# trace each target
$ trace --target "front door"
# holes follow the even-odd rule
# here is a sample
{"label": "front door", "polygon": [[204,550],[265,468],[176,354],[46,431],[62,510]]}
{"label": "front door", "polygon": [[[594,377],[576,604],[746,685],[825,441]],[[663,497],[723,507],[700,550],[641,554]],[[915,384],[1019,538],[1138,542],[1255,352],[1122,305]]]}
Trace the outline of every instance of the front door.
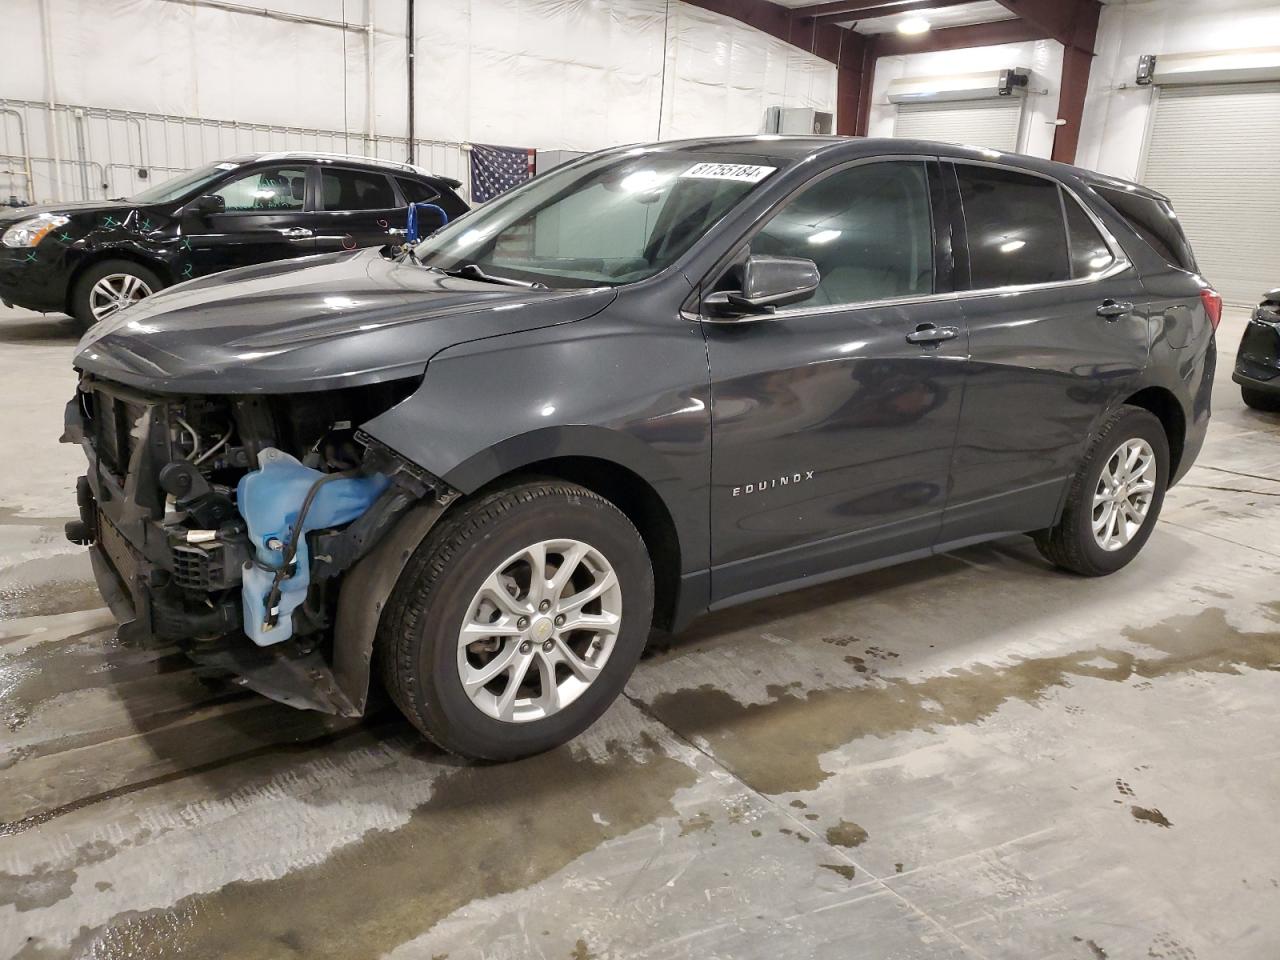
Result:
{"label": "front door", "polygon": [[[709,352],[712,389],[713,455],[712,482],[713,604],[889,558],[928,553],[938,531],[947,495],[949,467],[962,396],[967,340],[959,305],[949,296],[949,257],[936,269],[930,178],[937,179],[937,165],[920,160],[890,160],[850,165],[825,176],[785,203],[750,240],[751,254],[812,258],[822,278],[812,299],[745,323],[702,323]],[[715,287],[733,287],[732,268]]]}
{"label": "front door", "polygon": [[316,219],[316,241],[318,250],[325,253],[387,244],[401,241],[406,223],[406,207],[400,204],[389,176],[380,171],[323,166],[320,170]]}
{"label": "front door", "polygon": [[1133,389],[1148,357],[1148,307],[1139,278],[1076,198],[1052,179],[1002,167],[956,162],[955,169],[963,211],[970,292],[962,297],[970,338],[970,359],[964,410],[957,436],[952,492],[940,541],[954,543],[997,534],[1037,530],[1052,524],[1091,430],[1104,410]]}
{"label": "front door", "polygon": [[304,256],[314,253],[316,246],[305,202],[307,186],[308,165],[297,163],[260,168],[232,179],[212,192],[224,200],[224,212],[202,215],[192,211],[185,212],[182,222],[182,280],[231,268]]}

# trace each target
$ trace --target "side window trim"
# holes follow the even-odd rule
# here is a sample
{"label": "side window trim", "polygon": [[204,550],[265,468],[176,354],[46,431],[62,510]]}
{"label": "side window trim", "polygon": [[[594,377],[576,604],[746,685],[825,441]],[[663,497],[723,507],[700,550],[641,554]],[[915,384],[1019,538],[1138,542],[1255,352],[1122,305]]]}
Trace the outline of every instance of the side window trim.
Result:
{"label": "side window trim", "polygon": [[951,292],[958,293],[967,290],[971,280],[966,227],[958,180],[954,166],[944,158],[933,158],[938,171],[939,180],[943,189],[945,207],[935,211],[935,217],[945,218],[948,230],[951,255]]}
{"label": "side window trim", "polygon": [[1115,262],[1117,245],[1102,226],[1100,222],[1089,208],[1074,194],[1069,189],[1066,184],[1059,182],[1059,194],[1063,212],[1064,228],[1067,234],[1067,244],[1068,254],[1071,260],[1072,279],[1094,279],[1105,270],[1079,278],[1075,277],[1075,252],[1072,240],[1072,232],[1068,204],[1074,204],[1076,208],[1083,210],[1103,241],[1112,257],[1112,262]]}
{"label": "side window trim", "polygon": [[319,202],[320,190],[320,165],[315,163],[308,163],[307,168],[307,174],[304,197],[304,212],[311,213],[317,212],[320,208]]}
{"label": "side window trim", "polygon": [[[1055,184],[1081,206],[1102,237],[1113,258],[1112,263],[1104,270],[1096,274],[1083,277],[1029,284],[1022,284],[957,290],[956,296],[965,298],[1028,290],[1035,290],[1090,283],[1114,276],[1130,268],[1131,263],[1116,239],[1091,207],[1080,199],[1079,193],[1070,185],[1050,175],[1011,165],[977,160],[944,158],[944,164],[954,168],[964,165],[1007,170],[1046,180]],[[963,244],[967,262],[968,236],[965,228]],[[1064,231],[1066,229],[1064,209]],[[963,225],[963,214],[960,219]]]}
{"label": "side window trim", "polygon": [[764,318],[771,319],[802,315],[817,315],[886,306],[955,298],[956,292],[939,292],[936,267],[938,211],[935,207],[929,166],[942,158],[928,154],[892,154],[859,158],[835,165],[805,180],[773,203],[739,238],[729,245],[728,250],[693,287],[680,312],[684,319],[692,321],[707,320],[700,311],[703,293],[712,289],[732,267],[749,253],[751,241],[774,217],[780,210],[801,194],[827,178],[859,166],[888,162],[915,162],[926,166],[926,191],[930,204],[930,215],[934,228],[931,235],[935,267],[935,291],[929,294],[912,294],[899,297],[816,306],[799,306],[780,309]]}

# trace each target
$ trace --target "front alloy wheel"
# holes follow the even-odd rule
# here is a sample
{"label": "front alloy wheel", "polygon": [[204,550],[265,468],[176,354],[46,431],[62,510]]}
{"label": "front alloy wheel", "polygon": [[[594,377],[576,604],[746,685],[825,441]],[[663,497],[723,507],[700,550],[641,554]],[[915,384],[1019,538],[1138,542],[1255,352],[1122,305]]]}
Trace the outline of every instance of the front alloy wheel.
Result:
{"label": "front alloy wheel", "polygon": [[114,273],[101,277],[89,290],[89,308],[95,323],[102,321],[119,311],[152,294],[152,290],[142,278],[128,273]]}
{"label": "front alloy wheel", "polygon": [[544,751],[574,738],[605,712],[621,692],[649,636],[654,594],[652,566],[644,539],[619,507],[584,487],[560,479],[515,479],[452,506],[409,558],[380,621],[377,641],[384,684],[397,705],[420,732],[446,750],[476,759],[509,760]]}
{"label": "front alloy wheel", "polygon": [[613,651],[622,620],[622,593],[614,569],[598,550],[576,539],[540,541],[510,556],[488,576],[469,604],[469,613],[458,635],[458,673],[467,695],[484,714],[504,722],[521,723],[548,718],[576,701],[598,677]]}
{"label": "front alloy wheel", "polygon": [[92,263],[78,276],[70,292],[68,308],[82,330],[110,318],[121,310],[138,302],[161,290],[166,285],[155,271],[132,260],[112,259]]}

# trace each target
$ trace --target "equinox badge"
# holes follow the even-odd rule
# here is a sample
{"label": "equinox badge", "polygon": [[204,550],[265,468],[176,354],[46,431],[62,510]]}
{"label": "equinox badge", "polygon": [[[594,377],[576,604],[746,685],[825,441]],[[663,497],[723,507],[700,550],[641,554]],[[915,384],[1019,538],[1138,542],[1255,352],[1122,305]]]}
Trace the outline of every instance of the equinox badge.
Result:
{"label": "equinox badge", "polygon": [[797,484],[814,479],[814,471],[806,470],[789,475],[764,480],[742,486],[734,486],[731,496],[735,497],[763,492],[769,489],[793,484]]}

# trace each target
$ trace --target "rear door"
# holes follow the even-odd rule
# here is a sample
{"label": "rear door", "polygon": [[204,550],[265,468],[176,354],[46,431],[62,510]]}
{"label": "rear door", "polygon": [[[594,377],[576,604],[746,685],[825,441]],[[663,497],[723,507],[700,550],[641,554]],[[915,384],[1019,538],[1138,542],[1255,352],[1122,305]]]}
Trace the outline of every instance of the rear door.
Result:
{"label": "rear door", "polygon": [[[712,482],[713,602],[765,592],[783,583],[823,576],[889,557],[927,553],[939,529],[947,493],[948,469],[961,405],[967,343],[959,304],[950,294],[949,233],[936,237],[930,189],[938,183],[938,164],[921,158],[855,163],[822,176],[784,203],[749,240],[750,254],[812,258],[822,275],[818,291],[810,300],[745,323],[701,323],[709,352],[712,390],[713,454]],[[736,283],[732,266],[713,286],[729,290]]]}
{"label": "rear door", "polygon": [[317,250],[324,252],[382,245],[398,241],[405,226],[406,211],[389,175],[381,170],[326,165],[319,169],[317,192],[316,235]]}
{"label": "rear door", "polygon": [[952,490],[939,542],[945,544],[1050,526],[1082,449],[1100,414],[1123,392],[1133,390],[1149,354],[1147,307],[1138,275],[1098,219],[1053,178],[995,165],[956,161],[954,167],[961,234],[957,257],[968,291],[960,294],[970,338],[970,359],[952,472]]}
{"label": "rear door", "polygon": [[233,177],[211,192],[223,200],[225,212],[202,215],[188,208],[182,215],[183,266],[180,280],[232,268],[314,254],[316,248],[306,201],[311,164],[293,162],[260,167]]}

